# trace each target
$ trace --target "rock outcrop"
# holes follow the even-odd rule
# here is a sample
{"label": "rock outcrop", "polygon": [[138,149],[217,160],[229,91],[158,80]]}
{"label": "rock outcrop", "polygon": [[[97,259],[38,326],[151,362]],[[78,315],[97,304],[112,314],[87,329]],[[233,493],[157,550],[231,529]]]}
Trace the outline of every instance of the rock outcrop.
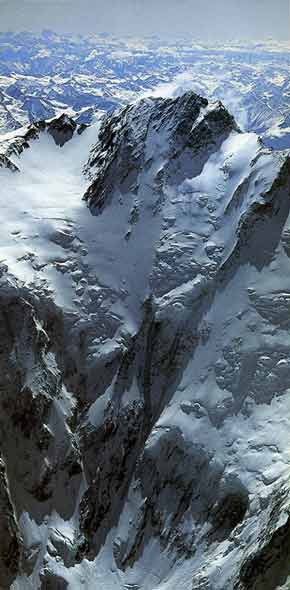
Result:
{"label": "rock outcrop", "polygon": [[63,147],[65,143],[71,140],[75,132],[81,134],[84,129],[84,125],[77,125],[73,119],[67,115],[63,114],[58,117],[52,119],[48,121],[36,121],[17,131],[12,132],[2,136],[0,143],[0,168],[7,168],[14,172],[20,170],[14,160],[20,156],[24,150],[30,147],[31,141],[38,139],[41,133],[46,132],[51,135],[54,141],[57,146]]}

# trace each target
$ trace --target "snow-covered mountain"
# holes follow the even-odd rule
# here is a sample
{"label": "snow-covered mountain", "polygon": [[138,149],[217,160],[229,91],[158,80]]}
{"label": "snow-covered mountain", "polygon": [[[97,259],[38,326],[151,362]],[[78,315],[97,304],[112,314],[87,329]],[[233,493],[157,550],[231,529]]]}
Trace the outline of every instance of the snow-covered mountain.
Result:
{"label": "snow-covered mountain", "polygon": [[269,150],[254,133],[243,133],[224,106],[188,92],[174,99],[149,97],[117,111],[86,129],[65,116],[25,127],[2,137],[0,163],[2,225],[0,241],[1,424],[0,433],[0,590],[96,590],[271,590],[288,587],[289,563],[290,376],[289,329],[290,297],[290,161],[288,152]]}
{"label": "snow-covered mountain", "polygon": [[0,133],[10,131],[28,122],[57,116],[64,111],[75,118],[78,123],[92,123],[95,113],[101,111],[111,112],[118,107],[129,103],[154,90],[156,94],[168,96],[181,94],[186,90],[193,90],[212,100],[221,100],[245,131],[255,132],[262,136],[267,145],[283,149],[290,146],[290,87],[289,83],[290,63],[289,46],[270,43],[234,44],[209,46],[201,45],[189,38],[166,40],[155,37],[140,39],[129,37],[121,39],[105,35],[82,37],[64,36],[47,31],[39,35],[28,33],[0,33]]}

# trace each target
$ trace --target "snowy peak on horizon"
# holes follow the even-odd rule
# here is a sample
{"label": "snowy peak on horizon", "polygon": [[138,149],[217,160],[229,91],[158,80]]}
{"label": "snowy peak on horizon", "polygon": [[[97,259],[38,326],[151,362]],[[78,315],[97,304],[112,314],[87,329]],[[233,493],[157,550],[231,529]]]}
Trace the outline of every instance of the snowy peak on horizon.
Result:
{"label": "snowy peak on horizon", "polygon": [[0,388],[0,587],[4,590],[94,590],[99,587],[109,590],[286,590],[290,574],[288,563],[289,512],[290,362],[290,153],[268,149],[255,133],[243,133],[225,107],[191,91],[175,98],[148,97],[113,112],[92,126],[80,127],[66,115],[7,134],[0,144],[0,168],[2,224],[0,242]]}

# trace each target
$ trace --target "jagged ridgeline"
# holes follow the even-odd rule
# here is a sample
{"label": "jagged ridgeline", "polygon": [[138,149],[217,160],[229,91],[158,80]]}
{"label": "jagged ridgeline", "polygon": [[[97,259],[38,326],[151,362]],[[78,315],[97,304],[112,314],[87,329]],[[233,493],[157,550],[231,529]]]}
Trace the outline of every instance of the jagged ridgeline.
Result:
{"label": "jagged ridgeline", "polygon": [[0,144],[0,166],[2,223],[0,245],[0,590],[177,590],[286,590],[290,582],[289,448],[290,434],[290,220],[290,154],[269,150],[254,133],[242,133],[224,106],[189,92],[176,99],[147,98],[114,113],[86,129],[65,116],[8,133]]}

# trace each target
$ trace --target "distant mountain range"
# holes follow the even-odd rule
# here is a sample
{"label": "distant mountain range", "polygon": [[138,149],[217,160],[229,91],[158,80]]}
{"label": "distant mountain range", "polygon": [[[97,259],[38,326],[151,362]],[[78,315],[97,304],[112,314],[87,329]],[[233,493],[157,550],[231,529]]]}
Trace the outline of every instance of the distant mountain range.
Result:
{"label": "distant mountain range", "polygon": [[209,98],[222,100],[243,130],[257,132],[268,146],[284,149],[290,146],[290,51],[289,47],[272,43],[247,46],[237,43],[226,46],[202,46],[187,38],[169,41],[153,37],[142,39],[128,38],[118,39],[105,34],[87,37],[58,35],[45,30],[40,36],[30,33],[0,33],[0,133],[14,130],[28,122],[55,117],[64,111],[75,118],[77,123],[91,123],[98,111],[110,112],[135,100],[144,94],[168,96],[181,94],[185,90],[193,90]]}

